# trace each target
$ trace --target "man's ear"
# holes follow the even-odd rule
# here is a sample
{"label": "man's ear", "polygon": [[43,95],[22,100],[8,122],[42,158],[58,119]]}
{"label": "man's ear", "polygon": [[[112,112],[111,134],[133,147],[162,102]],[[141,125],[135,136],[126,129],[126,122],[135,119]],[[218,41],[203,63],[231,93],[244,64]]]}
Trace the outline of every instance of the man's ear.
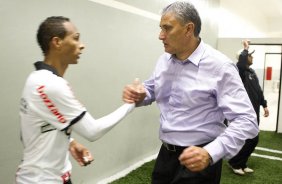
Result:
{"label": "man's ear", "polygon": [[186,35],[186,36],[190,36],[194,34],[195,25],[191,22],[190,22],[186,24],[186,32],[187,30]]}
{"label": "man's ear", "polygon": [[60,49],[62,44],[62,39],[58,37],[53,37],[51,41],[52,46],[55,48]]}

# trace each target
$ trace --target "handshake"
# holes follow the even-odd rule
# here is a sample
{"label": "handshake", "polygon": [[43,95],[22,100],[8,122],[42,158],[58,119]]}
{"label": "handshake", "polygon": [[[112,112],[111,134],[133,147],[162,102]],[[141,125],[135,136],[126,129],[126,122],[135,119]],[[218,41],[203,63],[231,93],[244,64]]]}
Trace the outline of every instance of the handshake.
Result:
{"label": "handshake", "polygon": [[137,77],[132,84],[130,84],[126,85],[123,91],[123,101],[127,103],[135,103],[137,104],[143,101],[146,96],[145,88],[144,88],[143,84],[141,84],[139,79]]}

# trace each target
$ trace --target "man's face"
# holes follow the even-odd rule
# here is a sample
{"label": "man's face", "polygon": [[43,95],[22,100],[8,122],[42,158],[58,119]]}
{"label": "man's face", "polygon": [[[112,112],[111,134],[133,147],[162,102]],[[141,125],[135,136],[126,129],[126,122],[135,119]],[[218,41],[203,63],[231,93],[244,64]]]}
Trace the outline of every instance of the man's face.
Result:
{"label": "man's face", "polygon": [[65,22],[64,25],[67,32],[67,33],[64,39],[60,40],[62,41],[61,53],[62,59],[67,64],[77,64],[77,60],[79,59],[79,55],[82,53],[82,49],[84,49],[84,45],[80,42],[80,35],[73,23],[69,22]]}
{"label": "man's face", "polygon": [[163,41],[165,52],[167,52],[171,54],[181,55],[182,52],[185,52],[185,45],[187,45],[187,34],[186,36],[187,30],[187,25],[183,25],[178,19],[177,20],[174,14],[170,12],[167,13],[161,17],[160,26],[161,30],[159,35],[159,39]]}
{"label": "man's face", "polygon": [[248,55],[248,62],[247,63],[249,66],[253,64],[253,56],[252,55]]}

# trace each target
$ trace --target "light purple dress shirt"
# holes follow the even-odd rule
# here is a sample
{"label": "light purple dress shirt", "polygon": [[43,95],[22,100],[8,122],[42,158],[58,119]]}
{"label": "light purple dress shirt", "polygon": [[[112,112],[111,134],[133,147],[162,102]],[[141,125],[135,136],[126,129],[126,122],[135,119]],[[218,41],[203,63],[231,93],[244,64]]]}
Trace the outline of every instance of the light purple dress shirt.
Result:
{"label": "light purple dress shirt", "polygon": [[[255,113],[251,103],[243,85],[236,66],[223,54],[201,41],[196,50],[184,61],[180,61],[170,54],[166,53],[160,56],[152,76],[144,82],[146,90],[147,96],[143,102],[137,106],[148,105],[155,101],[160,109],[160,127],[159,134],[161,140],[167,143],[182,146],[198,145],[208,143],[204,148],[210,153],[214,163],[222,158],[231,158],[240,150],[245,140],[257,136],[259,131]],[[225,117],[229,120],[230,124],[227,128],[223,123]]]}

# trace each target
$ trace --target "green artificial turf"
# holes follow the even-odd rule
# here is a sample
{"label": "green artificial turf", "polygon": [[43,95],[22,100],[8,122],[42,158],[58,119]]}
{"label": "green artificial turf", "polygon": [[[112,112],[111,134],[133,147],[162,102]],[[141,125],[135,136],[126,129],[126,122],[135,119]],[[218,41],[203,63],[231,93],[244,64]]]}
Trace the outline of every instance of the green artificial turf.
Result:
{"label": "green artificial turf", "polygon": [[[223,162],[221,184],[282,184],[282,160],[273,160],[252,156],[247,163],[249,167],[255,170],[255,173],[247,174],[243,176],[235,175],[229,167],[226,160]],[[111,184],[151,184],[151,174],[155,161],[155,160],[152,161],[144,164],[144,165],[128,174],[127,176],[113,182]],[[260,137],[258,146],[260,147],[282,151],[282,134],[278,134],[274,132],[262,131],[260,133]],[[254,153],[262,155],[266,155],[278,157],[282,159],[282,154],[278,153],[273,153],[259,150],[255,150]]]}

